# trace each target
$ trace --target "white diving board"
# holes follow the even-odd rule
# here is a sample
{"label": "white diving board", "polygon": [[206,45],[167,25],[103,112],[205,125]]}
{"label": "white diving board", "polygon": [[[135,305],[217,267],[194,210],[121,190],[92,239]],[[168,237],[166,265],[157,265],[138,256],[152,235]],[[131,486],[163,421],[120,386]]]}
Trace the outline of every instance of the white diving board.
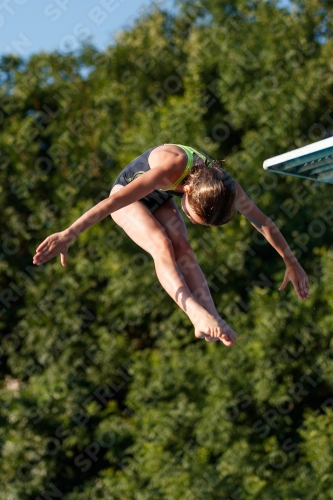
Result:
{"label": "white diving board", "polygon": [[314,143],[265,160],[263,164],[263,169],[277,173],[299,177],[327,183],[333,184],[333,137],[328,138]]}

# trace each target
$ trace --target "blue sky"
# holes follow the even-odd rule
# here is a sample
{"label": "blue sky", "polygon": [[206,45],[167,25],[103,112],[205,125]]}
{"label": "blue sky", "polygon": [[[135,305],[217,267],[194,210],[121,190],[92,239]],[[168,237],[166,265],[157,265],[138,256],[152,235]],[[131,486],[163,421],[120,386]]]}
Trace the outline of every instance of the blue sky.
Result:
{"label": "blue sky", "polygon": [[[111,36],[123,28],[132,25],[135,19],[151,8],[152,0],[0,0],[0,55],[12,53],[25,58],[37,52],[58,50],[64,53],[77,49],[79,44],[90,37],[95,46],[99,49],[103,49],[111,40]],[[162,0],[161,5],[172,10],[173,0]]]}

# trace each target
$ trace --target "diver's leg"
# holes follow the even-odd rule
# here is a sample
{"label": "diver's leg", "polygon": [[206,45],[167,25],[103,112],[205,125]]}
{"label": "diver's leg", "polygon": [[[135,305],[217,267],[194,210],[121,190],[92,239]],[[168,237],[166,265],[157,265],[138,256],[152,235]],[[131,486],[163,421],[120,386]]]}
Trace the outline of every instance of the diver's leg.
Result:
{"label": "diver's leg", "polygon": [[[191,293],[175,261],[175,257],[172,244],[165,231],[157,220],[142,203],[136,202],[111,214],[114,221],[127,233],[130,238],[142,248],[151,254],[154,260],[157,276],[162,286],[188,316],[194,326],[196,337],[203,338],[207,335],[214,337],[221,337],[222,333],[221,326],[215,317],[204,309],[195,299]],[[114,186],[112,192],[122,188],[122,186]]]}
{"label": "diver's leg", "polygon": [[176,261],[190,291],[197,301],[209,312],[216,317],[219,317],[206,280],[204,275],[196,259],[190,243],[188,242],[186,226],[173,198],[163,205],[153,214],[165,231],[172,243]]}

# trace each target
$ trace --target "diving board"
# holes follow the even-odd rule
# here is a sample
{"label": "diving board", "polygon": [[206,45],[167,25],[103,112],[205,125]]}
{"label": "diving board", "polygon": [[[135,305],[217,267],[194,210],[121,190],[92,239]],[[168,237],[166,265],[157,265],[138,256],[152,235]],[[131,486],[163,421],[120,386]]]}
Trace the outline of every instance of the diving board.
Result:
{"label": "diving board", "polygon": [[333,184],[333,137],[328,138],[314,143],[265,160],[262,167],[266,170],[282,174]]}

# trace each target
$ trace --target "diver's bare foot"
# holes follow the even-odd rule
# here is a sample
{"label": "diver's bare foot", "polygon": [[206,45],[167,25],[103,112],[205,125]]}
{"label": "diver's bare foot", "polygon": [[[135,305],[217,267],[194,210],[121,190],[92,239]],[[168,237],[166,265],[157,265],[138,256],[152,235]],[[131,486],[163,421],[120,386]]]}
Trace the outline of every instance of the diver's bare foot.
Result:
{"label": "diver's bare foot", "polygon": [[216,318],[204,310],[192,321],[195,329],[195,336],[198,338],[204,338],[208,341],[215,341],[220,340],[227,346],[231,346],[236,339],[237,335],[227,323],[223,319],[219,317]]}
{"label": "diver's bare foot", "polygon": [[[226,346],[231,346],[236,341],[237,335],[235,331],[219,316],[216,318],[220,325],[220,329],[222,330],[222,333],[219,338]],[[209,341],[207,338],[205,340]]]}

